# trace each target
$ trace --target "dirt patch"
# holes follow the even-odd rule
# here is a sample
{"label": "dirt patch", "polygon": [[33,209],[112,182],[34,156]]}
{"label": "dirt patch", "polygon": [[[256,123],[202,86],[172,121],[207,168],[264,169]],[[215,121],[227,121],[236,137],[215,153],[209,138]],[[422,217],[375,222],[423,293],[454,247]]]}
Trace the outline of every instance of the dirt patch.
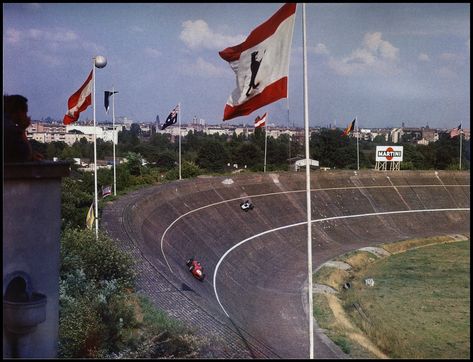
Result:
{"label": "dirt patch", "polygon": [[364,251],[360,251],[348,257],[345,261],[347,263],[352,266],[353,270],[358,270],[368,264],[378,259],[378,258],[371,253]]}
{"label": "dirt patch", "polygon": [[340,292],[342,286],[348,278],[349,274],[347,271],[343,270],[333,267],[323,267],[316,273],[315,280],[318,284],[324,284]]}
{"label": "dirt patch", "polygon": [[457,242],[458,241],[467,240],[468,238],[461,239],[455,236],[445,235],[447,236],[440,236],[436,237],[424,238],[405,240],[387,244],[382,244],[382,247],[389,252],[393,254],[396,254],[408,251],[409,250],[432,245],[443,243]]}
{"label": "dirt patch", "polygon": [[334,327],[342,328],[348,337],[372,353],[379,358],[387,359],[388,357],[381,351],[367,338],[361,333],[357,331],[357,328],[351,324],[338,298],[332,295],[327,295],[327,300],[330,307],[335,318]]}

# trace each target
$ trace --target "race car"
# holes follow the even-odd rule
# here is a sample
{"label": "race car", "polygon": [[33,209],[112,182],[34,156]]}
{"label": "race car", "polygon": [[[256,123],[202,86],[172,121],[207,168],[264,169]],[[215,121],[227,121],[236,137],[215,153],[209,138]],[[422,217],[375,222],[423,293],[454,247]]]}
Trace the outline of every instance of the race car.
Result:
{"label": "race car", "polygon": [[253,209],[254,207],[254,206],[249,200],[245,200],[247,201],[240,203],[240,208],[246,212],[248,212],[248,211]]}
{"label": "race car", "polygon": [[205,275],[203,271],[203,268],[199,261],[194,260],[194,258],[189,258],[191,259],[187,260],[186,264],[193,276],[200,281],[204,281]]}

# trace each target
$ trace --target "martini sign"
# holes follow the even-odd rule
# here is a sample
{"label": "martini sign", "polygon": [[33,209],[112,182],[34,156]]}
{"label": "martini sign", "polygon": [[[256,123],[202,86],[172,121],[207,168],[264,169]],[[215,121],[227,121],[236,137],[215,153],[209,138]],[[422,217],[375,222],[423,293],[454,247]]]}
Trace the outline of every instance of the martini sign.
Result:
{"label": "martini sign", "polygon": [[387,161],[394,162],[403,161],[403,146],[377,146],[376,149],[376,161]]}

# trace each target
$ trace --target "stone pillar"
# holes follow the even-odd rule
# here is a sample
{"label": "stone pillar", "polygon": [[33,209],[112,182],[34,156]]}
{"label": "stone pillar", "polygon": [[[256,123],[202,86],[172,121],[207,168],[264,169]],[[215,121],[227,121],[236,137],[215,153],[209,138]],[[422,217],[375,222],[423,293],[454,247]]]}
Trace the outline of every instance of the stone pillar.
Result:
{"label": "stone pillar", "polygon": [[55,358],[57,354],[59,311],[59,282],[61,215],[61,178],[69,175],[70,169],[69,162],[40,161],[4,164],[3,240],[3,358]]}

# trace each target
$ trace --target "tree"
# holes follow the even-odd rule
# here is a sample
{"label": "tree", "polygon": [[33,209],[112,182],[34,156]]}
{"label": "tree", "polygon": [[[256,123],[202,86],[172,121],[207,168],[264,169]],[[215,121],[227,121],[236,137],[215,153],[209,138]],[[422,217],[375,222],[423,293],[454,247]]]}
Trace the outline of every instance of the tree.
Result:
{"label": "tree", "polygon": [[201,167],[210,171],[218,172],[223,170],[225,166],[228,162],[229,157],[228,156],[227,151],[224,147],[220,142],[216,141],[209,140],[199,149],[198,154],[197,164]]}
{"label": "tree", "polygon": [[246,165],[251,168],[259,164],[263,165],[264,161],[264,154],[256,144],[248,142],[246,142],[241,144],[237,147],[232,155],[232,163],[235,163],[242,167]]}
{"label": "tree", "polygon": [[356,168],[356,161],[357,155],[356,144],[356,140],[342,135],[342,130],[322,129],[320,134],[313,133],[310,141],[311,157],[319,160],[320,165],[325,165],[330,167],[343,168],[350,166],[352,168]]}
{"label": "tree", "polygon": [[127,161],[126,165],[131,175],[135,175],[136,176],[141,175],[142,163],[142,158],[141,154],[136,153],[132,152],[128,152],[126,156]]}
{"label": "tree", "polygon": [[84,191],[84,182],[80,179],[75,179],[68,177],[62,178],[61,199],[61,210],[62,222],[61,226],[63,230],[68,227],[77,227],[81,228],[85,227],[86,214],[93,200],[93,194],[94,190],[92,187],[89,191]]}
{"label": "tree", "polygon": [[174,166],[177,161],[177,157],[175,153],[176,152],[165,151],[163,152],[158,154],[154,161],[156,165],[156,166],[165,169],[170,169]]}

